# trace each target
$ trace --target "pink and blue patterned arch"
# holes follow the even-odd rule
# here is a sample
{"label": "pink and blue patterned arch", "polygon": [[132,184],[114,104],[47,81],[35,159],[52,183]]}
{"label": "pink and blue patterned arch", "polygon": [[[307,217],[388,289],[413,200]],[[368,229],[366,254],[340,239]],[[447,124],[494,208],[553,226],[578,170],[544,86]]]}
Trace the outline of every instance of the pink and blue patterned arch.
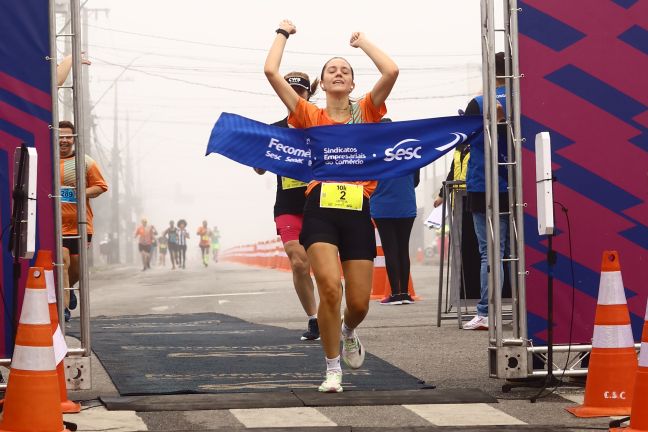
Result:
{"label": "pink and blue patterned arch", "polygon": [[[520,69],[524,76],[521,83],[524,147],[523,161],[525,201],[529,204],[525,214],[526,262],[530,272],[527,285],[527,303],[529,334],[536,344],[546,342],[547,284],[546,239],[538,237],[535,199],[534,137],[537,132],[550,131],[552,136],[554,173],[558,180],[554,185],[554,199],[567,207],[571,225],[575,280],[575,296],[573,341],[583,343],[591,342],[600,271],[601,253],[607,249],[619,250],[623,278],[636,340],[640,339],[648,289],[648,78],[648,0],[526,0],[518,3],[522,10],[519,16]],[[564,343],[569,340],[572,311],[570,253],[566,215],[556,205],[557,235],[553,244],[559,254],[555,273],[555,341]]]}
{"label": "pink and blue patterned arch", "polygon": [[[10,222],[12,182],[14,173],[13,160],[14,149],[24,143],[38,150],[37,248],[53,249],[54,241],[53,207],[48,195],[52,193],[52,167],[50,130],[52,102],[51,98],[50,65],[46,58],[49,54],[49,17],[47,0],[23,0],[19,1],[3,1],[0,16],[0,226],[3,232]],[[6,357],[11,354],[12,327],[13,282],[12,257],[8,250],[8,231],[2,238],[0,266],[0,288],[3,294],[2,312],[0,316],[0,356]],[[25,282],[23,278],[18,300],[20,304]],[[25,262],[23,266],[23,276],[30,263]]]}

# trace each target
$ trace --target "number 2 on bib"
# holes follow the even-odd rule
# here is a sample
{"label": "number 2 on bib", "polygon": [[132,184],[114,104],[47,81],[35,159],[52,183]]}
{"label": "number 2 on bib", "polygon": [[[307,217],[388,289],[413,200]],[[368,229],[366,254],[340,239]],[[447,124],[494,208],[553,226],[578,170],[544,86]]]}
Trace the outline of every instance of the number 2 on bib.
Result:
{"label": "number 2 on bib", "polygon": [[363,206],[363,189],[362,185],[358,185],[342,183],[323,183],[321,188],[320,201],[320,208],[330,208],[361,211]]}

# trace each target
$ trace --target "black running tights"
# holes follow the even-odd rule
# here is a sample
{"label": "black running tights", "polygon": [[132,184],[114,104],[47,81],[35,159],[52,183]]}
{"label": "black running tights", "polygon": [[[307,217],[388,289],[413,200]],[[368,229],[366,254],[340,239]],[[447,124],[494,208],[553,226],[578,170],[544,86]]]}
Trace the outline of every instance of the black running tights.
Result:
{"label": "black running tights", "polygon": [[185,245],[178,245],[177,248],[177,265],[183,268],[185,267],[186,255],[187,246]]}
{"label": "black running tights", "polygon": [[392,295],[408,293],[408,284],[410,271],[409,240],[415,218],[384,218],[374,219],[378,229],[381,240],[385,258],[387,275],[391,286]]}

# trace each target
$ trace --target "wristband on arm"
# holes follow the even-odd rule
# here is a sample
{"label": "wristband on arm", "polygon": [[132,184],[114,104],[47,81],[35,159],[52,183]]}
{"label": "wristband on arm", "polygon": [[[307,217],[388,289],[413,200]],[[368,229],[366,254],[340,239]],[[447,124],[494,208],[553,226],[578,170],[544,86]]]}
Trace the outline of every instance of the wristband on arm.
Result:
{"label": "wristband on arm", "polygon": [[290,35],[286,30],[279,28],[276,31],[277,34],[280,34],[286,37],[286,39],[288,39]]}

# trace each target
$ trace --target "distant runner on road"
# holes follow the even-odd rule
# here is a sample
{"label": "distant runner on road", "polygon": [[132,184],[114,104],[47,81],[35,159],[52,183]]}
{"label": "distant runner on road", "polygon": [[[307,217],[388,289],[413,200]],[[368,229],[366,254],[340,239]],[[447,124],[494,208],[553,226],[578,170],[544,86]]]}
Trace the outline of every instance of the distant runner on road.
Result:
{"label": "distant runner on road", "polygon": [[163,232],[163,236],[167,239],[168,249],[172,266],[172,270],[176,270],[176,265],[178,262],[178,231],[173,220],[169,221],[169,227]]}
{"label": "distant runner on road", "polygon": [[157,231],[153,225],[148,225],[148,222],[146,218],[141,218],[141,225],[136,230],[133,237],[138,238],[138,247],[141,257],[143,266],[142,271],[152,268],[150,266],[151,262],[152,248]]}
{"label": "distant runner on road", "polygon": [[187,241],[189,238],[189,234],[186,229],[187,223],[184,219],[180,219],[177,223],[177,250],[178,262],[177,260],[178,267],[183,269],[186,268],[186,259]]}
{"label": "distant runner on road", "polygon": [[198,228],[197,233],[199,240],[199,245],[201,252],[202,261],[204,266],[207,267],[208,265],[211,246],[211,239],[212,235],[211,231],[208,227],[208,222],[205,220],[203,220],[202,225]]}
{"label": "distant runner on road", "polygon": [[220,233],[217,227],[215,225],[212,231],[211,243],[212,251],[212,257],[214,262],[216,263],[218,262],[218,258],[220,247]]}

